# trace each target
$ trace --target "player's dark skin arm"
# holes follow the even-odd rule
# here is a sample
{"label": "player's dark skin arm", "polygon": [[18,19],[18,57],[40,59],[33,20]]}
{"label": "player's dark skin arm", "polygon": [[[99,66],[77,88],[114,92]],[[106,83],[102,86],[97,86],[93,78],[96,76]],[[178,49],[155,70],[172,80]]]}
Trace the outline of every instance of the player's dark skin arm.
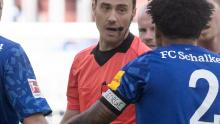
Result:
{"label": "player's dark skin arm", "polygon": [[117,115],[116,115],[102,103],[99,101],[98,101],[86,111],[69,119],[67,123],[64,124],[108,124],[115,119],[116,119]]}

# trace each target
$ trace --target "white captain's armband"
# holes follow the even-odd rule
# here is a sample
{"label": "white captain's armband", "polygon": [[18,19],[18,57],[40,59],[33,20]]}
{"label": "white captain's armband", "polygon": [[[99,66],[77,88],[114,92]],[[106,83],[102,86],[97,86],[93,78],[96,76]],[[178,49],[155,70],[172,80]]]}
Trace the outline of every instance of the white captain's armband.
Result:
{"label": "white captain's armband", "polygon": [[109,89],[110,90],[108,90],[104,93],[102,94],[102,98],[99,100],[104,104],[117,115],[118,115],[126,108],[127,104],[125,101],[125,100],[122,99],[122,97],[120,97],[119,93],[115,92],[113,92],[113,91]]}

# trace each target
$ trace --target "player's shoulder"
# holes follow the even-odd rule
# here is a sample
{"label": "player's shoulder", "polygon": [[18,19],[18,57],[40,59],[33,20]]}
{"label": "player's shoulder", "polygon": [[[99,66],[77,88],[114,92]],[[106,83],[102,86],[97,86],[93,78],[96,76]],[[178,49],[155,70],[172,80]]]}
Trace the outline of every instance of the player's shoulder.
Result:
{"label": "player's shoulder", "polygon": [[20,49],[21,48],[20,44],[8,39],[4,37],[0,36],[0,53],[3,55],[7,53],[8,52],[9,52],[14,49]]}
{"label": "player's shoulder", "polygon": [[160,51],[164,51],[160,48],[157,48],[153,50],[149,50],[138,56],[137,58],[130,62],[130,64],[134,64],[136,67],[136,65],[145,63],[146,64],[150,64],[152,61],[153,60],[160,58],[159,55],[160,57]]}
{"label": "player's shoulder", "polygon": [[137,54],[138,55],[140,55],[151,50],[148,46],[143,43],[139,37],[135,36],[134,37],[133,41],[131,45],[131,50]]}
{"label": "player's shoulder", "polygon": [[139,56],[133,60],[128,63],[124,68],[124,69],[127,68],[137,68],[141,66],[145,66],[146,67],[145,65],[148,65],[150,63],[150,59],[151,60],[154,53],[153,51],[148,51],[144,53]]}
{"label": "player's shoulder", "polygon": [[[2,51],[4,49],[5,49],[15,46],[19,46],[20,48],[20,44],[13,41],[4,37],[0,36],[0,43]],[[4,46],[4,47],[3,48],[3,46]]]}

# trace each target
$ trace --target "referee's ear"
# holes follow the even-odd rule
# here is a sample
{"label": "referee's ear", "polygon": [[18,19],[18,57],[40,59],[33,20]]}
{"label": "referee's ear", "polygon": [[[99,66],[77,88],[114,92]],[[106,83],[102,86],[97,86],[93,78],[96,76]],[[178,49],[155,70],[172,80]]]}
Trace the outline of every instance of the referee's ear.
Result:
{"label": "referee's ear", "polygon": [[3,6],[3,0],[0,0],[0,21],[1,19]]}
{"label": "referee's ear", "polygon": [[97,3],[97,0],[92,0],[92,10],[94,11],[96,7]]}
{"label": "referee's ear", "polygon": [[97,0],[92,0],[92,17],[95,18],[95,11],[97,3]]}

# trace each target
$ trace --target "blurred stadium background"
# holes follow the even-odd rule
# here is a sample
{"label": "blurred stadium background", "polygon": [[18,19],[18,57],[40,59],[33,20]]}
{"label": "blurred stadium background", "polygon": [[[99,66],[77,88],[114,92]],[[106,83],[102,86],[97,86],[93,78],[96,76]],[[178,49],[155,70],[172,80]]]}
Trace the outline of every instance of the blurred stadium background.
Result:
{"label": "blurred stadium background", "polygon": [[[48,101],[50,105],[53,110],[53,114],[47,118],[50,124],[58,124],[64,113],[66,108],[66,90],[68,78],[69,71],[73,60],[76,53],[90,45],[97,43],[98,38],[99,34],[91,14],[91,4],[92,0],[4,0],[3,14],[2,19],[0,25],[0,31],[1,35],[8,38],[21,44],[29,57],[36,74],[38,82],[41,88],[42,92]],[[131,32],[138,36],[138,31],[135,17],[132,24],[130,28]],[[144,4],[146,0],[137,0],[137,9]],[[216,0],[216,1],[220,3],[220,0]]]}

